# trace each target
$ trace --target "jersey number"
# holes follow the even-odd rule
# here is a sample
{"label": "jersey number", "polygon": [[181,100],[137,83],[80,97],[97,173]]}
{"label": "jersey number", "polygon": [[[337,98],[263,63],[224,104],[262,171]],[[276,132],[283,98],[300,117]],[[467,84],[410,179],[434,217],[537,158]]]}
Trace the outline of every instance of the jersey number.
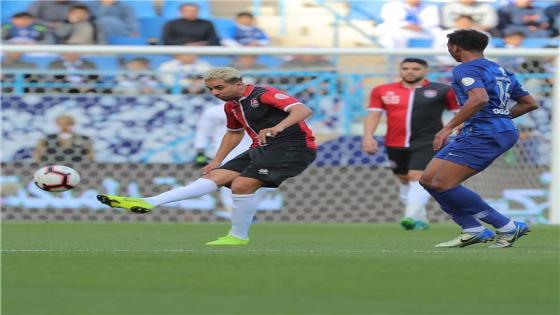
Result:
{"label": "jersey number", "polygon": [[499,107],[503,109],[505,109],[510,98],[509,88],[511,84],[511,82],[501,81],[502,80],[497,80],[497,84],[498,88],[500,103]]}

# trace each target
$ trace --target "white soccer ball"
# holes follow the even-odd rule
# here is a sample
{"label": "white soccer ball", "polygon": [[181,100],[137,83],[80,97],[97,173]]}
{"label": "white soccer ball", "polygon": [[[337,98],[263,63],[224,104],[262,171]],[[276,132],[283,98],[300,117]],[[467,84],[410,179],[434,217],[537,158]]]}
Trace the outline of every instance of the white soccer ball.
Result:
{"label": "white soccer ball", "polygon": [[42,168],[36,171],[33,176],[34,182],[40,189],[51,192],[61,192],[66,191],[72,189],[77,186],[80,181],[80,177],[79,173],[75,170],[69,167],[60,165],[50,165]]}

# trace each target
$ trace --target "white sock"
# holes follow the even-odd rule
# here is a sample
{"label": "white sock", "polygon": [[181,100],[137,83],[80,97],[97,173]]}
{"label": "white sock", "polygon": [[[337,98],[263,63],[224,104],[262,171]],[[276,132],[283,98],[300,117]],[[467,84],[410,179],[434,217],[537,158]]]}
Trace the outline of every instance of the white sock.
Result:
{"label": "white sock", "polygon": [[404,184],[399,181],[399,197],[402,203],[406,206],[407,204],[407,198],[410,186],[408,184]]}
{"label": "white sock", "polygon": [[249,229],[253,219],[257,211],[258,203],[258,198],[256,194],[241,195],[237,194],[232,194],[233,203],[232,205],[231,228],[229,234],[238,238],[243,239],[248,239]]}
{"label": "white sock", "polygon": [[416,220],[427,221],[426,206],[429,200],[430,195],[419,183],[419,181],[409,181],[409,190],[407,194],[407,199],[406,206],[405,217],[409,217]]}
{"label": "white sock", "polygon": [[485,228],[483,226],[480,226],[476,227],[465,229],[462,231],[465,233],[479,233],[483,231],[484,231]]}
{"label": "white sock", "polygon": [[516,229],[516,226],[513,220],[510,220],[507,224],[502,227],[497,229],[497,231],[502,233],[509,232],[510,232]]}
{"label": "white sock", "polygon": [[204,178],[200,178],[186,186],[176,188],[153,197],[142,198],[147,202],[156,206],[163,204],[187,199],[196,198],[210,193],[215,191],[219,188],[214,181]]}

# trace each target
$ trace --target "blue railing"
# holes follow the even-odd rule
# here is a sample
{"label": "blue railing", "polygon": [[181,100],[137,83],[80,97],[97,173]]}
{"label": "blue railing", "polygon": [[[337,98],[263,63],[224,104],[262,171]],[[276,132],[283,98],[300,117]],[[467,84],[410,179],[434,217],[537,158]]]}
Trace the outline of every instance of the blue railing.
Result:
{"label": "blue railing", "polygon": [[[327,120],[330,127],[336,126],[343,134],[350,135],[352,124],[366,114],[366,107],[370,86],[365,86],[364,82],[373,79],[385,81],[390,76],[383,72],[371,72],[356,74],[343,74],[333,71],[258,70],[260,71],[244,71],[244,76],[255,83],[265,85],[271,85],[299,98],[315,111],[314,120]],[[84,80],[77,85],[89,89],[91,93],[126,95],[115,91],[118,86],[118,77],[124,75],[146,75],[153,76],[156,81],[161,72],[152,71],[140,72],[89,70],[70,71],[50,70],[14,70],[4,69],[3,74],[3,93],[9,95],[22,95],[30,93],[50,93],[61,94],[78,86],[63,79],[54,80],[54,76],[81,76]],[[182,95],[193,93],[180,83],[181,76],[175,72],[176,77],[173,85],[164,85],[160,81],[152,92],[143,95]],[[523,84],[529,80],[537,81],[552,80],[553,73],[521,73],[516,75]],[[449,82],[449,72],[431,72],[428,77],[432,81]],[[550,86],[543,84],[533,84],[531,92],[541,95],[550,94]],[[200,84],[201,90],[197,93],[203,93],[204,86]],[[191,75],[190,79],[197,80],[195,75]],[[551,101],[550,96],[542,102]],[[137,92],[129,95],[138,95]]]}

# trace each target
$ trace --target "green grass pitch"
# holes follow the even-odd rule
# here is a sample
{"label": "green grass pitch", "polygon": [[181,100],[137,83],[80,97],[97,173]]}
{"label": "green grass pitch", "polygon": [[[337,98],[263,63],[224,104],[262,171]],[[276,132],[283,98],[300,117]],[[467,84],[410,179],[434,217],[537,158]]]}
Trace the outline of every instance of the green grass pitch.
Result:
{"label": "green grass pitch", "polygon": [[2,314],[323,314],[559,314],[559,264],[560,231],[557,226],[535,226],[530,234],[519,241],[514,248],[497,250],[487,249],[485,244],[461,249],[436,249],[432,245],[456,236],[458,229],[450,225],[436,225],[427,231],[403,231],[397,225],[329,224],[256,224],[252,231],[252,242],[249,246],[229,248],[203,246],[204,242],[224,234],[228,227],[222,224],[114,224],[60,223],[3,223],[2,228]]}

